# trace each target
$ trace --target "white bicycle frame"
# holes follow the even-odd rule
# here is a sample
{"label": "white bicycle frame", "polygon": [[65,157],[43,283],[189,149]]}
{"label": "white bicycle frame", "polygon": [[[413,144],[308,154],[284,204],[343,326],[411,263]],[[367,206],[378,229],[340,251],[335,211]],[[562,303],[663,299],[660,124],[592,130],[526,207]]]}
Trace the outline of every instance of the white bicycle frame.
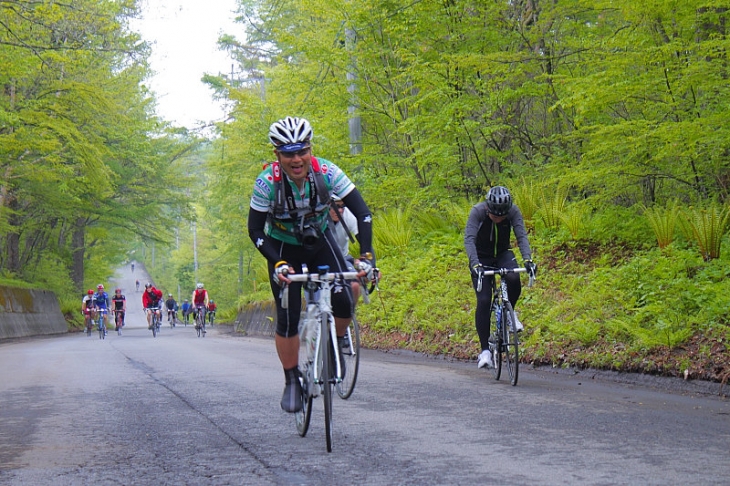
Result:
{"label": "white bicycle frame", "polygon": [[[314,332],[315,340],[314,348],[307,343],[307,350],[311,355],[307,357],[311,363],[319,363],[320,353],[324,351],[321,344],[321,334],[327,325],[331,343],[338,343],[334,318],[332,314],[331,299],[331,282],[337,279],[351,281],[360,278],[360,272],[332,272],[308,273],[304,267],[304,272],[300,274],[290,274],[286,277],[293,282],[300,282],[304,284],[305,292],[307,292],[307,307],[303,324],[300,328],[300,338],[310,339]],[[342,371],[340,364],[340,351],[337,345],[332,345],[335,354],[334,365],[336,369],[336,381],[341,381]],[[319,374],[318,366],[309,366],[313,373],[312,383],[322,385],[325,381]],[[284,309],[288,308],[288,294],[289,286],[284,286],[281,292],[281,305]],[[321,326],[311,329],[312,322],[320,322]],[[316,390],[307,391],[316,396]],[[328,323],[321,322],[325,317]],[[364,297],[368,292],[363,292]]]}

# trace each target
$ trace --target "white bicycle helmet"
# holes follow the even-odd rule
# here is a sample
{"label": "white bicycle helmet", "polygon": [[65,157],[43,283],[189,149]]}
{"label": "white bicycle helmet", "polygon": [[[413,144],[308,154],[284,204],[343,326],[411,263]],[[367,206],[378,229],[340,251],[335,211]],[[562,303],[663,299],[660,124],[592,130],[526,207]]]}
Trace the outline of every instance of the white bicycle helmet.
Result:
{"label": "white bicycle helmet", "polygon": [[201,283],[197,283],[196,287],[198,288],[196,289],[203,289],[204,285]]}
{"label": "white bicycle helmet", "polygon": [[295,152],[309,146],[313,133],[310,123],[305,118],[287,117],[274,123],[270,126],[269,137],[271,143],[275,146],[277,150],[287,152]]}

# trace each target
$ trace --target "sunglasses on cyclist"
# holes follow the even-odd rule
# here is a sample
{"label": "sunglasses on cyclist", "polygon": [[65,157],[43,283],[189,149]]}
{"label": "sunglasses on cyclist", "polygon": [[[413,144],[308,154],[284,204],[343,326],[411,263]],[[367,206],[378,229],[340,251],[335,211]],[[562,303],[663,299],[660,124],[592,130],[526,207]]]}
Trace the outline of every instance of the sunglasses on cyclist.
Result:
{"label": "sunglasses on cyclist", "polygon": [[288,159],[292,159],[298,156],[299,157],[303,157],[309,154],[311,150],[311,147],[306,147],[296,151],[292,152],[286,151],[278,151],[279,154],[283,157]]}

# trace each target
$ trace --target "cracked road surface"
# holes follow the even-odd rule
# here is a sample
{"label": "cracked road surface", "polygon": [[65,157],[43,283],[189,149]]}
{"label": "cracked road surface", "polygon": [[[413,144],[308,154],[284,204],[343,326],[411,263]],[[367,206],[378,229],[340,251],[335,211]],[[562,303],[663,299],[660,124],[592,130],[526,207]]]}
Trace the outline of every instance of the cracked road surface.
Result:
{"label": "cracked road surface", "polygon": [[[333,453],[326,453],[321,399],[315,400],[310,431],[304,439],[297,435],[293,417],[278,408],[284,377],[271,339],[233,336],[224,328],[214,327],[205,338],[197,338],[191,326],[172,329],[165,325],[157,338],[151,337],[140,308],[132,308],[122,337],[111,331],[105,340],[80,334],[0,343],[0,475],[2,485],[149,485],[312,485],[347,484],[386,485],[501,484],[505,485],[726,484],[730,473],[730,402],[719,397],[673,393],[642,386],[609,383],[582,376],[555,375],[522,367],[518,386],[512,387],[504,380],[497,382],[473,363],[450,362],[409,355],[364,351],[356,391],[347,402],[335,397]],[[141,294],[124,290],[131,303],[141,299]]]}

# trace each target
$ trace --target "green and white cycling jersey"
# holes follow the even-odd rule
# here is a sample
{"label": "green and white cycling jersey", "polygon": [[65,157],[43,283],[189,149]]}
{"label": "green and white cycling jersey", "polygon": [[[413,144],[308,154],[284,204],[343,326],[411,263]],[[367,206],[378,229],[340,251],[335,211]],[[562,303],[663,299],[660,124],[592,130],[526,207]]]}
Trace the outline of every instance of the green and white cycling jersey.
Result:
{"label": "green and white cycling jersey", "polygon": [[[310,191],[313,185],[306,181],[302,191],[282,173],[282,180],[290,185],[296,210],[290,211],[286,204],[282,214],[275,214],[275,190],[274,179],[271,163],[259,175],[256,180],[250,206],[254,210],[270,214],[264,230],[266,235],[274,239],[293,245],[301,245],[296,230],[303,225],[314,227],[323,232],[327,227],[329,205],[323,204],[316,198],[314,211],[312,211]],[[317,158],[325,185],[330,194],[344,198],[356,187],[343,171],[333,163],[325,159]]]}

